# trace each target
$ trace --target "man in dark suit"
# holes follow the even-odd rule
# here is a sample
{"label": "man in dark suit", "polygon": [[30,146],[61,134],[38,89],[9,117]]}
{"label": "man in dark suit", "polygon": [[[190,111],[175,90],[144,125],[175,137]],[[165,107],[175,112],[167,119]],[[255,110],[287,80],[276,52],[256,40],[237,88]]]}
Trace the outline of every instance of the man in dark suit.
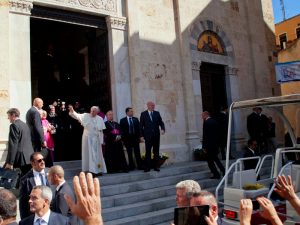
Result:
{"label": "man in dark suit", "polygon": [[38,224],[40,225],[44,224],[51,225],[66,225],[70,223],[68,223],[68,219],[67,217],[57,213],[51,211],[50,208],[50,203],[52,199],[52,193],[51,189],[47,186],[42,185],[38,185],[33,188],[30,194],[29,205],[30,203],[30,211],[35,214],[33,214],[27,217],[19,222],[19,225],[34,225]]}
{"label": "man in dark suit", "polygon": [[[225,160],[226,158],[227,137],[228,129],[229,116],[228,115],[228,107],[226,106],[222,106],[220,112],[217,114],[216,119],[218,123],[220,136],[219,148],[221,153],[222,160]],[[231,155],[231,151],[229,155],[230,159],[234,159],[235,158]]]}
{"label": "man in dark suit", "polygon": [[56,188],[55,194],[51,204],[51,210],[54,212],[59,213],[70,218],[72,215],[71,211],[64,198],[65,193],[66,194],[72,198],[74,202],[75,201],[75,197],[73,192],[71,188],[64,178],[64,171],[62,167],[58,165],[55,165],[50,168],[48,172],[48,179],[50,184],[55,186]]}
{"label": "man in dark suit", "polygon": [[[243,156],[245,158],[251,157],[258,156],[257,152],[257,145],[258,145],[256,140],[254,139],[249,139],[248,142],[247,148],[246,148],[244,153]],[[258,159],[251,159],[249,160],[245,160],[244,163],[244,170],[255,169],[258,161]]]}
{"label": "man in dark suit", "polygon": [[120,121],[121,135],[122,139],[127,151],[129,162],[129,169],[134,171],[135,167],[135,166],[132,153],[134,151],[136,161],[138,169],[142,169],[142,162],[140,152],[140,145],[139,147],[140,139],[140,124],[138,118],[134,117],[133,116],[133,110],[131,107],[127,107],[125,111],[126,113],[126,117],[122,118]]}
{"label": "man in dark suit", "polygon": [[161,133],[164,134],[165,132],[165,127],[164,122],[163,122],[159,112],[154,110],[156,105],[152,102],[150,100],[147,104],[147,110],[141,113],[140,120],[140,125],[141,141],[145,141],[146,154],[145,159],[145,163],[146,163],[144,172],[149,172],[151,167],[151,150],[153,147],[154,161],[154,170],[156,171],[160,171],[160,170],[157,164],[159,159],[159,155],[160,135],[160,131],[159,126],[161,129]]}
{"label": "man in dark suit", "polygon": [[30,169],[30,156],[33,152],[33,148],[31,142],[30,131],[28,127],[24,122],[19,119],[20,113],[17,108],[12,108],[7,111],[8,118],[11,123],[9,131],[8,144],[8,150],[4,168],[8,169],[19,168],[21,169],[23,175],[27,173]]}
{"label": "man in dark suit", "polygon": [[41,110],[43,106],[43,100],[39,98],[35,98],[33,102],[33,106],[27,111],[26,118],[26,122],[30,129],[31,135],[32,144],[35,152],[37,152],[41,151],[41,147],[46,147],[46,143],[44,139],[44,134],[42,126],[40,113],[39,110]]}
{"label": "man in dark suit", "polygon": [[252,112],[247,118],[247,128],[250,138],[256,140],[258,145],[258,150],[260,154],[265,152],[266,139],[268,131],[268,118],[263,114],[262,113],[262,108],[260,107],[254,107]]}
{"label": "man in dark suit", "polygon": [[219,134],[218,125],[216,121],[210,117],[210,115],[208,111],[204,111],[202,114],[203,124],[203,133],[202,148],[205,150],[207,158],[208,165],[213,175],[210,179],[218,179],[220,178],[220,174],[217,169],[215,165],[215,162],[224,176],[225,172],[225,169],[220,161],[218,157],[219,138]]}
{"label": "man in dark suit", "polygon": [[17,209],[17,200],[14,194],[10,191],[6,189],[0,189],[0,217],[1,215],[0,224],[3,225],[18,225],[17,221],[16,223]]}
{"label": "man in dark suit", "polygon": [[41,185],[45,185],[49,186],[49,185],[46,174],[44,158],[42,154],[38,152],[34,152],[30,157],[31,165],[32,166],[32,170],[31,170],[21,178],[20,185],[19,207],[21,219],[25,218],[31,214],[30,211],[28,202],[29,200],[29,196],[34,186]]}

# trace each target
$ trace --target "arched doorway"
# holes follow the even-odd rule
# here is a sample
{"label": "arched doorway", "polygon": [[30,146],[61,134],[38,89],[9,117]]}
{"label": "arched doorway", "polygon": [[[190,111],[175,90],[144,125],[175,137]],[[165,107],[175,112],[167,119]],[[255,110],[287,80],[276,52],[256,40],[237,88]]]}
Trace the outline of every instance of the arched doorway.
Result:
{"label": "arched doorway", "polygon": [[[225,32],[220,25],[211,20],[203,20],[197,21],[190,27],[190,47],[192,59],[193,83],[200,82],[200,92],[195,95],[196,107],[199,117],[202,111],[206,110],[214,112],[219,110],[221,106],[224,106],[231,103],[234,98],[238,95],[238,89],[233,87],[237,81],[237,77],[236,75],[238,70],[235,67],[235,60],[233,47]],[[201,123],[199,128],[201,131]]]}

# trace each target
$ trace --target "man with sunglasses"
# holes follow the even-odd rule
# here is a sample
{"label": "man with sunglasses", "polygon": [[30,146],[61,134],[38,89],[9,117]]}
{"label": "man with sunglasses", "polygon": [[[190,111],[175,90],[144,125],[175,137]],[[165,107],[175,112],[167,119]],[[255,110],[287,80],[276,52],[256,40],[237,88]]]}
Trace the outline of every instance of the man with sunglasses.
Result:
{"label": "man with sunglasses", "polygon": [[33,188],[34,187],[38,185],[43,185],[50,186],[48,181],[47,178],[44,159],[42,154],[38,152],[34,152],[30,157],[31,164],[32,168],[29,172],[22,177],[20,183],[20,195],[19,206],[21,219],[22,219],[30,215],[30,210],[28,202],[29,200],[29,196]]}

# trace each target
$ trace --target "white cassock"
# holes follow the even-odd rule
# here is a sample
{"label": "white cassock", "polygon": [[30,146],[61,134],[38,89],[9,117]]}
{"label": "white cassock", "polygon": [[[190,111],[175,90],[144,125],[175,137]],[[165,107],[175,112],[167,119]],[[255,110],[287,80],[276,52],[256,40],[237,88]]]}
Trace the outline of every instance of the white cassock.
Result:
{"label": "white cassock", "polygon": [[74,111],[73,113],[69,113],[70,116],[76,119],[81,123],[84,128],[82,139],[82,171],[88,171],[96,174],[101,173],[107,173],[106,165],[104,159],[102,151],[103,137],[103,129],[106,129],[103,119],[99,116],[92,117],[90,113],[79,114]]}

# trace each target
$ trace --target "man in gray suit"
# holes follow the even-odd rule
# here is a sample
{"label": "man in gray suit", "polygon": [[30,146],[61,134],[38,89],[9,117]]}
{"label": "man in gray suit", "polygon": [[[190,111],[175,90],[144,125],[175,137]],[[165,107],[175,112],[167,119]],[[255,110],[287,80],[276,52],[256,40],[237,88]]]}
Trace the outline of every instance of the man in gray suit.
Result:
{"label": "man in gray suit", "polygon": [[47,186],[41,185],[38,186],[35,186],[32,190],[29,197],[30,211],[35,214],[33,214],[23,219],[19,222],[19,225],[36,225],[36,224],[40,225],[44,224],[51,225],[67,225],[68,223],[68,219],[67,217],[57,213],[51,211],[50,208],[50,203],[52,199],[52,193],[51,189]]}
{"label": "man in gray suit", "polygon": [[35,152],[39,152],[41,151],[41,147],[46,147],[46,143],[44,139],[44,134],[42,126],[40,113],[39,110],[41,110],[43,106],[43,100],[39,98],[35,98],[33,102],[33,106],[27,111],[26,118],[26,122],[30,129],[31,133],[31,138],[33,147]]}
{"label": "man in gray suit", "polygon": [[19,119],[20,111],[16,108],[12,108],[7,111],[8,118],[11,123],[9,130],[8,145],[8,151],[4,167],[7,169],[20,168],[22,172],[22,175],[26,174],[30,169],[30,156],[33,152],[29,127],[22,121]]}
{"label": "man in gray suit", "polygon": [[15,196],[11,191],[4,189],[0,189],[0,224],[7,225],[18,225],[17,221],[16,223],[17,209],[17,201]]}

